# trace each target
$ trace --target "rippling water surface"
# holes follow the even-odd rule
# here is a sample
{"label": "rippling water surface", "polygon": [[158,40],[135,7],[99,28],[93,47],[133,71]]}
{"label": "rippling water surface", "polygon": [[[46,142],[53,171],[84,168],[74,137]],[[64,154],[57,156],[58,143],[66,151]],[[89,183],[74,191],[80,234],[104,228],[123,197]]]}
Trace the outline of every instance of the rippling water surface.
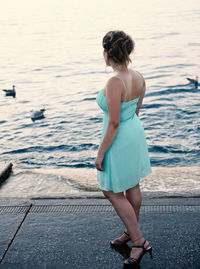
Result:
{"label": "rippling water surface", "polygon": [[[121,29],[128,33],[134,38],[136,45],[135,52],[132,58],[132,68],[141,72],[146,79],[147,89],[142,108],[139,115],[145,130],[152,168],[183,167],[187,171],[193,166],[198,167],[200,163],[200,90],[187,82],[186,77],[194,77],[198,75],[200,58],[199,24],[200,14],[199,1],[195,0],[187,1],[158,1],[154,0],[120,1],[70,1],[64,0],[36,1],[9,1],[3,2],[0,12],[1,56],[1,72],[0,83],[1,89],[7,89],[15,85],[17,94],[15,98],[4,96],[4,91],[0,92],[0,120],[1,162],[10,161],[14,163],[14,174],[0,190],[0,195],[10,194],[15,196],[25,194],[50,194],[72,192],[78,192],[90,184],[90,190],[98,190],[94,163],[101,132],[103,115],[95,100],[98,92],[112,73],[110,69],[106,70],[102,55],[101,39],[108,30]],[[38,109],[46,107],[45,118],[33,122],[30,117],[32,109]],[[148,176],[144,181],[143,188],[148,184],[148,191],[158,190],[155,180],[148,180]],[[167,187],[163,187],[166,191],[170,190],[177,192],[174,176]],[[50,184],[55,185],[61,188],[60,192],[50,188]],[[194,183],[188,179],[190,184],[193,192]],[[195,182],[195,189],[199,189],[198,181]],[[27,189],[31,182],[33,188]]]}

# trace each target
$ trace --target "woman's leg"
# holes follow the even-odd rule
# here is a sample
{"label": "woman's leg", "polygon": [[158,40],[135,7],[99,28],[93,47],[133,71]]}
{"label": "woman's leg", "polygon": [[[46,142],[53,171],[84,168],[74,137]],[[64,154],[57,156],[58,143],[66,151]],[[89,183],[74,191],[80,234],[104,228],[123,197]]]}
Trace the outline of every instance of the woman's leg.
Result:
{"label": "woman's leg", "polygon": [[124,193],[123,192],[117,193],[115,193],[111,191],[104,191],[103,189],[103,193],[107,199],[111,202],[115,210],[125,225],[130,236],[132,240],[135,240],[141,237],[142,236],[139,228],[136,215],[132,205],[130,203],[124,195]]}
{"label": "woman's leg", "polygon": [[[139,216],[140,210],[142,199],[142,197],[140,189],[139,182],[137,185],[127,190],[126,189],[125,195],[127,199],[132,206],[135,212],[137,220],[138,223],[139,219]],[[116,238],[118,239],[122,241],[122,242],[126,240],[128,237],[127,235],[123,233],[120,237]],[[127,232],[127,228],[125,231]]]}
{"label": "woman's leg", "polygon": [[[130,203],[125,196],[123,192],[117,193],[115,193],[111,191],[104,191],[103,189],[103,193],[107,199],[111,202],[115,210],[125,225],[130,236],[132,241],[133,245],[141,245],[144,241],[144,239],[142,235],[138,224],[136,215],[132,205]],[[142,248],[132,248],[130,256],[138,259],[142,251]],[[149,244],[148,240],[144,245],[145,249]]]}
{"label": "woman's leg", "polygon": [[[125,195],[127,199],[132,206],[135,212],[137,220],[138,223],[139,221],[139,217],[140,211],[142,200],[142,196],[139,183],[137,185],[125,191]],[[118,239],[123,241],[127,239],[127,235],[123,234],[118,238]],[[125,230],[126,232],[128,231],[126,230]]]}
{"label": "woman's leg", "polygon": [[137,219],[137,221],[139,221],[139,217],[140,211],[142,200],[142,196],[139,183],[137,185],[125,191],[125,195],[127,199],[130,203],[134,209]]}

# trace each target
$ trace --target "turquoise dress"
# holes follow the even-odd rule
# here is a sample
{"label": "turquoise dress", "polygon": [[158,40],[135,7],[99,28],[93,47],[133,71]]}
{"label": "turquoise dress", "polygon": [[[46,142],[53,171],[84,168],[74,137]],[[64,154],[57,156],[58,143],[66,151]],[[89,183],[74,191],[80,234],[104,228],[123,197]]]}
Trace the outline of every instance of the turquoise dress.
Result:
{"label": "turquoise dress", "polygon": [[[120,121],[117,133],[111,145],[105,154],[102,165],[103,171],[97,170],[97,179],[100,185],[100,190],[112,191],[116,193],[124,191],[137,185],[142,177],[146,176],[152,172],[148,151],[144,129],[140,120],[136,113],[135,113],[139,97],[125,103],[127,89],[123,79],[117,76],[123,83],[125,90],[125,96],[123,102],[121,102]],[[102,134],[100,140],[101,143],[105,134],[108,121],[108,114],[106,98],[103,93],[103,89],[99,91],[99,92],[96,98],[97,103],[104,112]],[[142,91],[143,85],[141,89]]]}

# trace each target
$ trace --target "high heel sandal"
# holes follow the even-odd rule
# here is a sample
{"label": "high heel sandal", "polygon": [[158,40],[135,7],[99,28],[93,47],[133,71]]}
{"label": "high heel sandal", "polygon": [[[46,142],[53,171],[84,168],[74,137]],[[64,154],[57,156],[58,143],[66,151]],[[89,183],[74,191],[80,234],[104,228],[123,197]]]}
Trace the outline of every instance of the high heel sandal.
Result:
{"label": "high heel sandal", "polygon": [[131,238],[130,238],[129,234],[125,231],[124,230],[124,234],[126,234],[129,238],[124,241],[122,241],[118,239],[112,240],[114,241],[113,244],[110,240],[110,245],[112,248],[117,247],[119,247],[125,244],[129,241],[130,241]]}
{"label": "high heel sandal", "polygon": [[142,247],[143,249],[143,251],[139,258],[135,259],[137,258],[135,258],[130,257],[126,260],[125,261],[129,262],[127,263],[124,262],[124,265],[139,265],[143,256],[146,252],[150,252],[149,253],[151,257],[151,259],[153,259],[152,252],[152,246],[149,245],[147,248],[144,248],[144,245],[146,241],[146,238],[141,246],[132,246],[132,248],[135,247],[137,248]]}

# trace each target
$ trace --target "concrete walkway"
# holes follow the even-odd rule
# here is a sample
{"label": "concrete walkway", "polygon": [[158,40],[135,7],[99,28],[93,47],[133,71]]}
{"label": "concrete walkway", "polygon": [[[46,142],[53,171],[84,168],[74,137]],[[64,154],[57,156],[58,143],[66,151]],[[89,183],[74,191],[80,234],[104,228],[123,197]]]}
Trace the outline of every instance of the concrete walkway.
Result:
{"label": "concrete walkway", "polygon": [[[75,268],[88,269],[114,269],[123,268],[123,261],[129,254],[131,243],[129,242],[127,247],[123,248],[118,251],[110,248],[109,241],[115,238],[124,231],[124,226],[108,200],[101,198],[97,199],[93,198],[80,198],[73,199],[28,199],[22,200],[18,199],[0,199],[0,268],[19,269],[71,269]],[[140,268],[147,269],[189,269],[200,268],[200,231],[199,227],[200,219],[200,198],[143,198],[139,222],[140,227],[144,237],[149,241],[153,248],[153,260],[148,253],[144,256],[141,262]]]}

